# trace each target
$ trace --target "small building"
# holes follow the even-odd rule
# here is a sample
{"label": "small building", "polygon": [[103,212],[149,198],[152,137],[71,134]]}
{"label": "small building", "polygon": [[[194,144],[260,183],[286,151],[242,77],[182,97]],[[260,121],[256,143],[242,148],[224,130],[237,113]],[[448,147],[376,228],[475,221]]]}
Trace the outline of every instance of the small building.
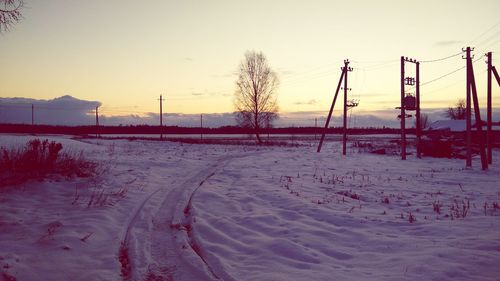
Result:
{"label": "small building", "polygon": [[[424,134],[434,135],[435,134],[442,135],[446,135],[447,132],[448,135],[461,136],[465,134],[466,130],[466,120],[439,120],[430,124],[429,127],[424,130]],[[500,123],[494,123],[492,127],[492,131],[496,139],[500,140]],[[477,131],[476,126],[474,120],[472,120],[471,131]],[[486,133],[487,127],[485,123],[482,128]]]}
{"label": "small building", "polygon": [[[460,152],[455,147],[465,147],[466,125],[466,120],[439,120],[430,124],[430,126],[423,131],[423,135],[421,146],[422,151],[424,155],[439,157],[446,157],[459,156]],[[496,124],[492,128],[491,142],[495,146],[499,146],[500,136],[500,126]],[[472,120],[472,143],[478,143],[478,136],[474,120]],[[487,125],[483,125],[483,134],[486,136]]]}

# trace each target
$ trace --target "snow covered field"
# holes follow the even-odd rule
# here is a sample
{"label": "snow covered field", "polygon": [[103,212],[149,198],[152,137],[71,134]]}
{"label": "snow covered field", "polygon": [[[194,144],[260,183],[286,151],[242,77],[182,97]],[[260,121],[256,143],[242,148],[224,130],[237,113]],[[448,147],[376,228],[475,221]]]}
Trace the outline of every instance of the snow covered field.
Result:
{"label": "snow covered field", "polygon": [[[92,179],[51,177],[43,182],[33,181],[0,190],[0,280],[170,280],[500,280],[500,151],[494,151],[494,163],[488,171],[480,171],[478,158],[473,160],[474,169],[466,169],[464,160],[426,158],[419,160],[412,156],[404,162],[396,156],[359,153],[353,147],[344,158],[336,142],[327,143],[320,154],[316,153],[314,144],[295,147],[263,147],[227,145],[199,145],[152,141],[102,140],[73,140],[68,137],[52,136],[46,138],[63,143],[64,149],[83,150],[88,159],[101,163],[99,175]],[[32,137],[0,135],[0,145],[6,147],[23,144]]]}

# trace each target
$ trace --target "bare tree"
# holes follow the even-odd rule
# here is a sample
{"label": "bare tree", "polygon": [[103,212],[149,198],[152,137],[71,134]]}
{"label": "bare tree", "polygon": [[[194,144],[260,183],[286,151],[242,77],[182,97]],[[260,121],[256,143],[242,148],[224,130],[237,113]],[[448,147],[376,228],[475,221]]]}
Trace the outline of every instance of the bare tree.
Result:
{"label": "bare tree", "polygon": [[0,0],[0,33],[4,31],[8,31],[11,26],[16,23],[20,21],[22,17],[20,10],[21,10],[24,4],[24,0]]}
{"label": "bare tree", "polygon": [[276,97],[279,84],[279,80],[275,72],[269,66],[266,58],[261,52],[247,51],[245,55],[245,59],[240,63],[238,77],[236,84],[235,98],[236,120],[239,126],[253,129],[259,143],[262,143],[259,133],[261,128],[269,127],[272,121],[278,117],[277,112],[278,110]]}
{"label": "bare tree", "polygon": [[[430,126],[430,122],[431,122],[428,115],[426,114],[421,113],[420,116],[420,129],[422,130]],[[416,127],[416,119],[415,121],[415,129]]]}
{"label": "bare tree", "polygon": [[464,120],[466,116],[466,107],[465,102],[463,99],[459,99],[455,107],[450,107],[447,109],[445,113],[445,117],[447,117],[453,120]]}

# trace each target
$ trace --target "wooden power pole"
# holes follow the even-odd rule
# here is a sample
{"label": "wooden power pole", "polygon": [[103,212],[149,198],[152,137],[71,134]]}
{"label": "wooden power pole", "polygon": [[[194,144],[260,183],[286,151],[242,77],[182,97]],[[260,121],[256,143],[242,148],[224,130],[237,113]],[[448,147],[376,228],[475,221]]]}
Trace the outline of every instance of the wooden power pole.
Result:
{"label": "wooden power pole", "polygon": [[344,96],[343,117],[343,147],[342,151],[343,155],[346,155],[347,137],[347,91],[350,89],[347,87],[348,77],[348,72],[352,71],[352,68],[348,66],[349,64],[349,60],[347,59],[345,60],[344,61],[344,66],[343,68],[345,72],[344,77]]}
{"label": "wooden power pole", "polygon": [[326,120],[324,129],[321,136],[320,141],[318,145],[317,152],[319,153],[321,150],[322,146],[325,136],[326,132],[328,128],[329,124],[333,111],[340,88],[345,74],[346,74],[347,70],[346,68],[342,67],[342,73],[339,80],[334,97],[328,116]]}
{"label": "wooden power pole", "polygon": [[487,58],[487,127],[486,142],[488,161],[489,164],[492,164],[492,138],[491,140],[492,134],[492,93],[492,54],[493,53],[489,52],[486,54]]}
{"label": "wooden power pole", "polygon": [[465,51],[466,55],[465,60],[466,58],[466,167],[472,167],[472,158],[471,137],[471,101],[470,76],[469,65],[468,63],[471,58],[471,48],[467,47]]}
{"label": "wooden power pole", "polygon": [[488,167],[488,162],[483,138],[484,138],[482,127],[483,127],[482,121],[480,115],[479,103],[478,99],[473,67],[472,57],[470,53],[473,49],[467,47],[465,51],[466,53],[466,61],[467,83],[467,99],[466,120],[467,130],[466,134],[467,140],[467,153],[466,166],[471,168],[472,164],[472,153],[471,140],[472,136],[471,125],[471,97],[474,104],[474,109],[476,133],[476,137],[478,141],[481,160],[481,165],[483,170],[486,170]]}
{"label": "wooden power pole", "polygon": [[203,139],[203,114],[200,114],[200,137],[202,141]]}
{"label": "wooden power pole", "polygon": [[99,137],[99,122],[98,111],[98,107],[97,105],[95,110],[96,116],[95,114],[96,121],[95,121],[96,123],[96,138]]}
{"label": "wooden power pole", "polygon": [[489,52],[486,54],[487,58],[487,69],[488,73],[487,80],[487,134],[486,141],[487,151],[488,163],[492,165],[492,149],[494,137],[492,131],[492,76],[494,75],[499,86],[500,86],[500,77],[492,61],[492,54],[493,53]]}
{"label": "wooden power pole", "polygon": [[163,139],[163,125],[162,118],[163,120],[162,116],[163,118],[162,109],[162,103],[164,99],[163,99],[161,94],[159,99],[160,107],[160,117],[159,115],[160,123],[160,139]]}
{"label": "wooden power pole", "polygon": [[315,130],[314,128],[315,138],[314,138],[316,142],[317,138],[317,118],[315,118]]}
{"label": "wooden power pole", "polygon": [[401,82],[401,91],[400,96],[401,94],[400,113],[401,135],[401,156],[402,160],[406,160],[406,147],[405,116],[404,102],[405,94],[405,80],[404,82],[405,74],[405,60],[403,56],[401,56],[401,78],[400,76]]}
{"label": "wooden power pole", "polygon": [[420,69],[420,62],[417,61],[415,62],[416,66],[416,79],[415,83],[416,91],[416,141],[417,157],[421,159],[421,132],[422,128],[421,121],[420,100],[420,73],[419,75]]}
{"label": "wooden power pole", "polygon": [[[395,108],[400,110],[400,116],[399,114],[401,129],[401,159],[406,160],[407,153],[406,152],[406,148],[407,144],[406,139],[406,117],[411,117],[411,115],[407,115],[405,111],[416,111],[416,137],[417,157],[421,158],[420,147],[420,129],[421,124],[420,119],[420,83],[419,68],[420,64],[417,60],[402,56],[401,57],[401,78],[400,76],[401,89],[400,96],[401,100],[400,107]],[[416,77],[405,77],[405,62],[414,63],[416,67]],[[405,90],[405,85],[415,86],[416,90],[416,96],[412,96],[411,94],[407,94]]]}

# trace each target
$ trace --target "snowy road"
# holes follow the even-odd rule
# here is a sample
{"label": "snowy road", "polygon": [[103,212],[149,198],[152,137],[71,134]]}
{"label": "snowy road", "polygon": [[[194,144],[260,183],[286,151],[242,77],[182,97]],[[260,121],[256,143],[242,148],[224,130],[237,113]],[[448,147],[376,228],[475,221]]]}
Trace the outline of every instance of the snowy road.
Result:
{"label": "snowy road", "polygon": [[[148,195],[133,215],[127,229],[123,244],[127,251],[131,262],[130,270],[125,279],[138,280],[152,279],[157,280],[214,280],[224,276],[223,280],[228,280],[226,274],[208,264],[199,251],[199,247],[191,236],[192,224],[190,213],[192,195],[204,182],[226,163],[232,156],[226,156],[197,171],[187,171],[188,179],[168,188],[166,193],[162,187]],[[153,196],[161,196],[165,198],[155,214],[147,213],[139,217],[139,212],[145,212],[145,207]],[[152,220],[149,231],[149,235],[145,235],[142,224],[145,220]],[[165,173],[161,168],[155,168],[151,173],[158,174]],[[161,187],[161,182],[152,183]],[[122,267],[127,266],[125,263]]]}
{"label": "snowy road", "polygon": [[[118,256],[122,266],[122,276],[127,280],[235,280],[227,274],[217,260],[207,261],[202,249],[193,232],[193,224],[195,219],[192,215],[192,200],[195,193],[206,181],[233,160],[262,154],[254,151],[250,153],[235,152],[205,160],[202,166],[192,166],[183,170],[182,176],[178,176],[169,186],[164,186],[168,180],[167,175],[171,176],[163,166],[152,166],[149,172],[153,176],[149,176],[148,185],[159,187],[147,195],[136,206],[124,231],[124,236]],[[150,212],[158,202],[159,198],[164,198],[154,212]]]}

